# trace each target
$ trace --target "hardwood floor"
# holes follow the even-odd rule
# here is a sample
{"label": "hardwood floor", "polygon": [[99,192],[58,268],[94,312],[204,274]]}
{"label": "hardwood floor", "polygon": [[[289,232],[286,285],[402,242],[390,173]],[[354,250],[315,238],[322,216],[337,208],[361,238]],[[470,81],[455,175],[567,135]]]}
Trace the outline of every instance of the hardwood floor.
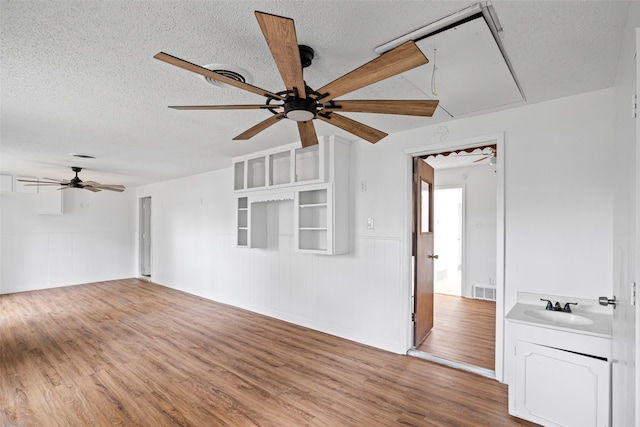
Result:
{"label": "hardwood floor", "polygon": [[390,353],[136,279],[131,279],[20,293],[0,295],[0,426],[306,426],[499,426],[534,425],[507,415],[507,387],[495,381],[411,357]]}
{"label": "hardwood floor", "polygon": [[427,338],[417,349],[446,359],[491,370],[495,370],[495,302],[435,293],[434,298],[434,327],[431,333]]}

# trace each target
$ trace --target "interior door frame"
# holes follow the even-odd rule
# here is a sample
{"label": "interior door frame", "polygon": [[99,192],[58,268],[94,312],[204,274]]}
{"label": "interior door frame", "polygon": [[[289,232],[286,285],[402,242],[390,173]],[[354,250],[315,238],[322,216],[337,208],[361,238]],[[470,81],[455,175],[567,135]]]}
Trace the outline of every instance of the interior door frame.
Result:
{"label": "interior door frame", "polygon": [[413,157],[479,146],[495,144],[497,148],[496,168],[497,180],[496,202],[497,206],[496,231],[496,321],[495,374],[497,381],[504,382],[504,321],[505,309],[504,305],[505,265],[505,187],[504,176],[505,154],[504,143],[505,137],[504,132],[490,134],[448,141],[441,141],[405,149],[404,188],[403,230],[406,242],[402,251],[402,260],[405,279],[406,299],[406,322],[405,333],[407,349],[411,349],[413,342],[413,323],[410,318],[413,308],[412,239],[413,209]]}
{"label": "interior door frame", "polygon": [[[143,196],[138,198],[138,219],[139,223],[138,240],[139,243],[138,248],[138,276],[142,278],[150,279],[152,272],[152,244],[151,237],[152,196]],[[149,203],[148,210],[148,215],[145,215],[144,203],[147,199]],[[146,258],[148,258],[148,274],[144,274],[146,271]],[[145,238],[145,231],[147,232]]]}

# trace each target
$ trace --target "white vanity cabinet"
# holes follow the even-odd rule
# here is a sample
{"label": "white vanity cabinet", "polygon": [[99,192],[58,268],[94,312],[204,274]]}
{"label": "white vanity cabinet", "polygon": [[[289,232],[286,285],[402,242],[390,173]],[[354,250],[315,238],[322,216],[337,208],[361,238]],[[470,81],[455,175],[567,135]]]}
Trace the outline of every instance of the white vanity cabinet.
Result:
{"label": "white vanity cabinet", "polygon": [[528,313],[544,311],[541,307],[517,303],[505,318],[505,358],[506,378],[509,388],[509,414],[546,426],[561,427],[610,427],[611,377],[611,316],[591,313],[580,313],[581,317],[593,320],[593,324],[585,325],[560,324],[550,320],[534,320]]}
{"label": "white vanity cabinet", "polygon": [[573,427],[609,427],[610,363],[606,360],[518,340],[515,345],[515,383],[513,389],[515,399],[513,415],[535,422],[544,426]]}
{"label": "white vanity cabinet", "polygon": [[297,143],[234,159],[234,190],[237,194],[237,247],[264,248],[267,244],[268,224],[266,202],[293,200],[294,210],[293,215],[294,251],[321,254],[342,254],[348,252],[349,222],[349,144],[336,137],[324,137],[315,145],[304,149]]}

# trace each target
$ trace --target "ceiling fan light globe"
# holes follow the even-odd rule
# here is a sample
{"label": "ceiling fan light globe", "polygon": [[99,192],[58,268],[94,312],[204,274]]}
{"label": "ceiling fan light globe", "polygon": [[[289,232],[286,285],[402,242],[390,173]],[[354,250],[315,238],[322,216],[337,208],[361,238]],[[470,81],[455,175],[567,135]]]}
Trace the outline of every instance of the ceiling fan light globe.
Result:
{"label": "ceiling fan light globe", "polygon": [[315,115],[314,113],[306,110],[291,110],[284,115],[288,118],[295,121],[302,122],[308,121],[314,119]]}

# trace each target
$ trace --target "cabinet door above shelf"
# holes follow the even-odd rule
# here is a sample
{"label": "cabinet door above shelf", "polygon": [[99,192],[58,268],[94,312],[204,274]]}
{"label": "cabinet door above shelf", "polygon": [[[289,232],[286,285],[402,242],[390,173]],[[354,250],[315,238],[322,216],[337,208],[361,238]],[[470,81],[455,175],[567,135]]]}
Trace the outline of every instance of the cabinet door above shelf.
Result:
{"label": "cabinet door above shelf", "polygon": [[325,137],[320,139],[319,144],[303,148],[297,143],[234,158],[234,191],[257,191],[274,188],[329,182],[333,182],[335,178],[331,172],[338,166],[342,164],[343,159],[348,159],[349,149],[348,143],[333,137]]}

